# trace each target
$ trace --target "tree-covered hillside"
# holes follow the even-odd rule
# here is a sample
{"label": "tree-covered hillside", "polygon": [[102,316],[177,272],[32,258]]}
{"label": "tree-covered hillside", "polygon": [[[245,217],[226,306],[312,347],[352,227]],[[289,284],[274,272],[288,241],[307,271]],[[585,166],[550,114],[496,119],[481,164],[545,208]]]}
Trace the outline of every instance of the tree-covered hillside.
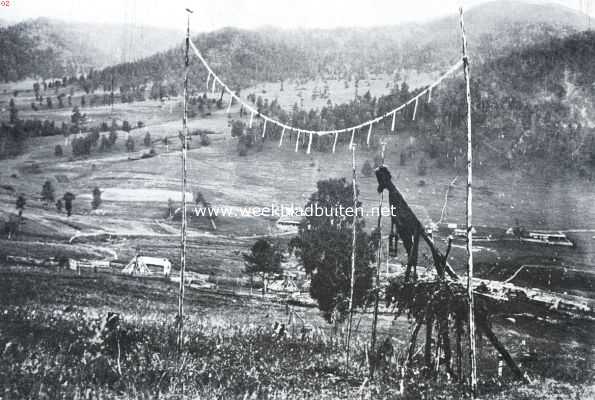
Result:
{"label": "tree-covered hillside", "polygon": [[[511,168],[529,168],[551,174],[572,170],[588,178],[595,177],[595,105],[593,101],[595,93],[595,69],[592,64],[595,54],[595,31],[588,31],[576,34],[564,39],[555,39],[521,50],[514,50],[508,55],[484,64],[472,66],[473,123],[476,140],[475,145],[479,160],[483,160],[485,164]],[[450,81],[436,103],[430,109],[424,121],[425,136],[430,149],[438,149],[437,156],[452,161],[463,158],[465,145],[465,105],[463,81],[459,79]]]}
{"label": "tree-covered hillside", "polygon": [[[585,177],[595,177],[595,105],[593,101],[595,93],[595,70],[589,60],[595,59],[595,31],[577,33],[565,39],[558,39],[513,52],[488,63],[471,65],[475,161],[484,167],[532,169],[550,174],[574,171]],[[429,104],[424,96],[419,103],[415,121],[412,117],[413,105],[397,115],[396,134],[411,134],[416,143],[402,150],[402,161],[406,163],[413,153],[420,150],[437,165],[462,169],[466,160],[466,107],[464,82],[461,73],[433,91],[433,99]],[[290,113],[280,108],[276,101],[264,102],[252,99],[263,114],[275,115],[282,121],[306,130],[332,130],[360,124],[393,109],[409,99],[423,88],[412,90],[404,84],[387,95],[376,99],[367,93],[346,104],[334,105],[318,110],[301,110],[297,107]],[[333,136],[314,137],[313,148],[322,151],[331,151]],[[374,127],[376,133],[388,132],[391,124],[390,118]],[[355,137],[364,144],[367,135],[361,130]],[[282,133],[276,127],[266,129],[273,137]],[[339,141],[349,141],[349,135],[343,135]]]}
{"label": "tree-covered hillside", "polygon": [[494,155],[513,164],[517,160],[544,160],[553,170],[571,168],[582,174],[593,176],[595,169],[595,105],[593,101],[595,93],[595,70],[593,63],[595,56],[595,31],[587,31],[562,39],[556,39],[522,50],[516,50],[507,56],[498,59],[481,67],[477,72],[475,82],[478,105],[475,112],[479,132],[484,135],[483,139],[497,150]]}
{"label": "tree-covered hillside", "polygon": [[92,68],[100,68],[127,60],[137,59],[171,47],[182,40],[182,34],[172,30],[121,25],[74,23],[41,18],[14,24],[0,25],[0,81],[13,81],[29,78],[55,79],[87,72]]}
{"label": "tree-covered hillside", "polygon": [[[435,71],[447,67],[460,57],[460,35],[458,19],[455,15],[425,23],[414,23],[395,26],[367,28],[341,28],[330,30],[291,30],[267,29],[251,31],[230,28],[195,36],[194,41],[215,71],[232,87],[247,87],[257,82],[320,77],[343,79],[361,78],[370,73],[397,73],[404,69],[414,69],[420,71]],[[562,38],[587,28],[584,16],[560,6],[531,4],[512,1],[500,1],[481,5],[470,10],[465,14],[471,54],[475,60],[482,62],[507,54],[511,51],[556,38]],[[124,83],[136,86],[153,82],[167,81],[179,87],[183,76],[183,57],[181,43],[177,48],[137,61],[108,68],[97,75],[97,86],[109,85],[113,76],[117,87]],[[190,81],[196,90],[204,90],[201,85],[206,79],[206,73],[193,56]]]}

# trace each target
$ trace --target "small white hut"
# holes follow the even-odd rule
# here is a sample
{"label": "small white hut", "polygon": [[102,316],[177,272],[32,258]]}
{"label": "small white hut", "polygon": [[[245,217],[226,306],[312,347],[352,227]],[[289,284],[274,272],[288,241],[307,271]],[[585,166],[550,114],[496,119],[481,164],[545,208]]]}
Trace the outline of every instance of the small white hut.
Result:
{"label": "small white hut", "polygon": [[145,256],[135,256],[129,263],[122,271],[122,273],[130,275],[140,275],[145,276],[153,274],[149,266],[153,267],[162,268],[163,274],[165,277],[169,277],[171,273],[171,265],[170,261],[166,258],[151,257]]}

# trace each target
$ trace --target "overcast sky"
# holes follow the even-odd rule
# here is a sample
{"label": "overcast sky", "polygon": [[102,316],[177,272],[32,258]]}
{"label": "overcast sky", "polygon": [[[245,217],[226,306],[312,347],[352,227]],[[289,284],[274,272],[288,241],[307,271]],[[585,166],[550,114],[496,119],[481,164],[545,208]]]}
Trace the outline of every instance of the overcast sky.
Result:
{"label": "overcast sky", "polygon": [[[329,28],[341,26],[361,26],[390,25],[411,21],[421,21],[446,15],[456,13],[459,5],[469,8],[487,0],[306,0],[51,0],[10,0],[10,6],[0,8],[0,18],[14,21],[43,16],[67,20],[123,23],[133,25],[143,25],[158,26],[178,29],[185,24],[184,8],[189,7],[195,11],[192,21],[192,31],[214,30],[226,26],[253,28],[268,25],[286,28]],[[593,0],[549,0],[540,3],[553,2],[563,4],[573,9],[586,8],[585,4],[593,3]],[[595,7],[591,6],[591,15]]]}

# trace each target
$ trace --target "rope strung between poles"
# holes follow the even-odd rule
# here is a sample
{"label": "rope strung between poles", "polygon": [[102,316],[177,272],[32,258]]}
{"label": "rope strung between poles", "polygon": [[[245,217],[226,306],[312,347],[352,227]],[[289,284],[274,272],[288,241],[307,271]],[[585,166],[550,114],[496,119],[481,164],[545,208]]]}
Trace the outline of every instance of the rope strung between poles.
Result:
{"label": "rope strung between poles", "polygon": [[353,146],[355,131],[368,126],[367,144],[369,145],[373,125],[390,117],[392,117],[391,131],[395,131],[396,113],[402,110],[413,103],[415,103],[413,118],[415,120],[419,98],[428,94],[428,100],[431,100],[431,90],[438,85],[449,76],[453,74],[463,65],[463,61],[460,61],[455,64],[446,72],[420,92],[404,103],[392,109],[377,117],[356,125],[344,128],[331,130],[307,130],[286,124],[274,118],[264,115],[233,92],[217,75],[211,68],[191,39],[190,46],[205,68],[208,72],[207,87],[211,76],[213,77],[212,86],[211,90],[214,94],[216,85],[221,86],[225,92],[239,103],[251,113],[249,126],[252,127],[253,119],[255,114],[263,118],[265,124],[269,122],[284,129],[298,132],[298,138],[300,132],[307,134],[320,136],[331,135],[337,135],[343,133],[352,133],[349,149]]}

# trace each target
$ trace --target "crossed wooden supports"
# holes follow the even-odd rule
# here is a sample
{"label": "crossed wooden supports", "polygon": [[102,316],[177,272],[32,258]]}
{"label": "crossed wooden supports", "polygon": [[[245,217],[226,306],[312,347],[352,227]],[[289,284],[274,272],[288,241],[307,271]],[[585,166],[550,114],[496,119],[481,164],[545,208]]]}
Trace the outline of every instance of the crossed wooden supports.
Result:
{"label": "crossed wooden supports", "polygon": [[415,275],[417,263],[420,238],[424,240],[430,249],[438,277],[443,280],[446,272],[453,280],[459,280],[459,277],[448,263],[447,260],[451,247],[450,241],[445,255],[443,255],[426,232],[424,227],[409,206],[401,194],[392,182],[390,173],[386,167],[381,166],[376,169],[375,173],[378,181],[378,192],[380,193],[386,189],[389,191],[389,201],[392,210],[397,211],[391,217],[391,236],[402,240],[408,255],[406,274],[407,281],[412,271]]}
{"label": "crossed wooden supports", "polygon": [[[389,202],[394,213],[391,217],[391,236],[395,242],[401,239],[407,252],[407,266],[404,278],[392,282],[386,293],[387,305],[394,305],[399,312],[405,312],[415,320],[415,327],[409,342],[409,350],[405,365],[409,365],[415,353],[417,337],[422,325],[426,326],[424,361],[428,371],[437,370],[441,357],[436,357],[435,364],[432,360],[432,346],[436,347],[436,354],[442,353],[446,371],[452,376],[462,378],[462,338],[465,322],[468,318],[467,295],[460,278],[447,262],[451,246],[450,240],[444,256],[437,247],[392,181],[390,173],[386,167],[380,166],[375,171],[378,182],[378,192],[389,190]],[[524,375],[492,330],[489,315],[490,301],[482,298],[475,311],[476,322],[480,330],[501,355],[517,379],[526,380]],[[417,279],[416,269],[418,258],[418,251],[420,239],[424,240],[431,252],[438,279],[429,281]],[[450,332],[453,327],[456,339],[456,369],[452,365]],[[431,340],[435,333],[437,340]],[[450,320],[455,320],[452,327]]]}

